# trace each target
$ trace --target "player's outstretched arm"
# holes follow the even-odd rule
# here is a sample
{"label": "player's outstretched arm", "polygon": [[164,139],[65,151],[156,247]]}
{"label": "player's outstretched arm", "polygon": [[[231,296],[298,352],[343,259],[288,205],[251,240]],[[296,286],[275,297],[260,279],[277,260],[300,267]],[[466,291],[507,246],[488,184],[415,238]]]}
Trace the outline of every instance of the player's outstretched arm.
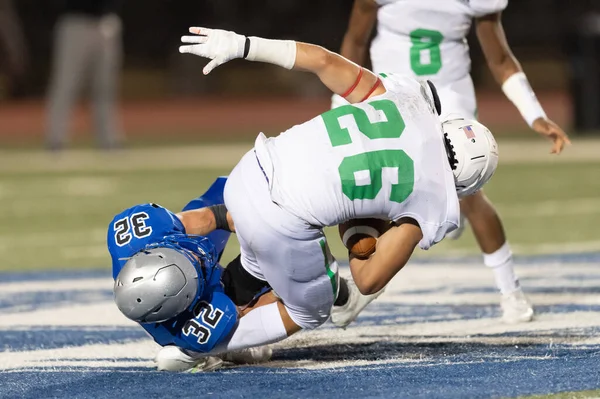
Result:
{"label": "player's outstretched arm", "polygon": [[391,228],[378,239],[375,253],[365,261],[351,256],[350,259],[350,267],[353,278],[360,292],[364,295],[368,295],[376,293],[386,286],[393,277],[405,266],[422,237],[422,231],[416,222],[411,219],[400,219],[399,225]]}
{"label": "player's outstretched arm", "polygon": [[274,64],[289,69],[293,69],[311,72],[317,75],[324,84],[332,91],[343,96],[349,102],[359,102],[371,96],[384,93],[385,89],[376,75],[337,54],[315,45],[287,40],[273,40],[256,37],[246,37],[230,31],[193,27],[188,30],[196,36],[182,36],[183,45],[179,49],[181,53],[191,53],[211,60],[203,70],[204,74],[210,73],[215,67],[233,59],[240,58]]}
{"label": "player's outstretched arm", "polygon": [[204,236],[217,229],[227,230],[233,232],[235,232],[234,222],[230,214],[227,210],[224,205],[217,205],[208,207],[181,212],[176,214],[183,224],[187,234],[199,235]]}
{"label": "player's outstretched arm", "polygon": [[553,141],[552,153],[560,153],[566,144],[570,144],[570,140],[564,131],[547,117],[528,81],[518,61],[513,54],[507,42],[501,21],[501,12],[483,16],[476,19],[476,32],[489,67],[496,81],[502,86],[502,90],[518,109],[525,120],[532,129]]}

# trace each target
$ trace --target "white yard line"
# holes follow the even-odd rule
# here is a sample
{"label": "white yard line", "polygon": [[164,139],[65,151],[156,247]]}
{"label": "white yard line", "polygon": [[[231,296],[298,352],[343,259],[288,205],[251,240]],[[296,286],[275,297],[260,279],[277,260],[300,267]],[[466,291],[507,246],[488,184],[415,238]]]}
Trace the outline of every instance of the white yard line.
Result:
{"label": "white yard line", "polygon": [[503,206],[502,216],[506,217],[527,219],[537,217],[555,216],[557,215],[561,217],[577,215],[600,214],[600,197],[592,197],[590,198],[574,198],[558,200],[549,200],[533,202],[528,202],[525,204],[508,204],[496,203],[497,206]]}
{"label": "white yard line", "polygon": [[[90,278],[86,279],[51,280],[47,281],[24,281],[4,283],[0,283],[0,297],[17,293],[36,292],[49,292],[72,291],[85,291],[101,289],[105,289],[112,290],[113,286],[113,281],[109,278]],[[0,318],[2,317],[0,311]]]}
{"label": "white yard line", "polygon": [[537,254],[560,253],[565,254],[587,252],[596,252],[600,251],[600,240],[594,240],[592,241],[580,241],[550,242],[535,244],[516,244],[511,246],[515,252],[535,255]]}

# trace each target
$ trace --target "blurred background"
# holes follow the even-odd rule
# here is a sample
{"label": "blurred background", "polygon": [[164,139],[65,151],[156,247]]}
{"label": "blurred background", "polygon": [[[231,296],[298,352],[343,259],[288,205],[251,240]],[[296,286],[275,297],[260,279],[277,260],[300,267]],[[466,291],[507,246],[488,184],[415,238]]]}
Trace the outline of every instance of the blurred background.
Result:
{"label": "blurred background", "polygon": [[[76,267],[109,267],[105,241],[106,226],[116,212],[140,202],[157,202],[175,211],[203,192],[217,175],[227,174],[260,131],[273,135],[328,109],[330,93],[313,77],[258,63],[233,62],[204,77],[200,72],[205,62],[197,57],[178,54],[179,39],[191,25],[234,30],[247,35],[293,39],[319,44],[338,51],[353,2],[349,0],[253,0],[158,0],[154,2],[106,0],[0,0],[0,235],[0,270]],[[548,115],[574,136],[574,145],[559,157],[548,156],[550,145],[531,132],[491,77],[477,43],[471,33],[472,74],[477,90],[480,118],[500,140],[502,163],[487,191],[503,215],[510,240],[517,254],[562,253],[600,250],[596,227],[600,221],[600,144],[595,137],[600,128],[600,0],[521,0],[511,1],[502,18],[507,37]],[[479,253],[473,240],[469,235],[457,242],[444,242],[423,256],[461,256]],[[345,254],[335,233],[330,237],[336,255]],[[231,244],[226,259],[237,250]]]}

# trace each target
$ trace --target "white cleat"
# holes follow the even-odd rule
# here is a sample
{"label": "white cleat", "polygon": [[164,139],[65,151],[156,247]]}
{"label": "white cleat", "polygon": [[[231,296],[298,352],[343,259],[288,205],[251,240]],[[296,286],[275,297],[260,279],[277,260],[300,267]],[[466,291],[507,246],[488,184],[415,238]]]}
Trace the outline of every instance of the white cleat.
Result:
{"label": "white cleat", "polygon": [[501,302],[501,306],[503,314],[502,318],[505,323],[510,324],[514,324],[528,322],[532,320],[534,315],[534,311],[532,306],[520,287],[516,291],[502,296]]}
{"label": "white cleat", "polygon": [[347,303],[341,306],[333,306],[331,313],[331,320],[334,325],[340,328],[346,328],[360,313],[366,306],[378,297],[385,291],[385,287],[375,294],[367,295],[362,295],[351,278],[346,279],[348,287],[349,294]]}
{"label": "white cleat", "polygon": [[451,240],[458,240],[462,235],[468,222],[465,218],[463,214],[461,212],[460,217],[460,222],[458,228],[447,234],[446,233],[446,238],[450,239]]}
{"label": "white cleat", "polygon": [[214,371],[222,366],[223,362],[221,358],[213,356],[194,356],[184,352],[179,347],[173,346],[164,346],[158,353],[155,358],[155,362],[157,363],[157,369],[160,371],[183,372],[193,373]]}
{"label": "white cleat", "polygon": [[231,362],[237,364],[254,364],[266,362],[270,360],[272,355],[272,349],[267,346],[262,346],[258,347],[254,347],[232,352],[226,353],[218,356],[224,361]]}

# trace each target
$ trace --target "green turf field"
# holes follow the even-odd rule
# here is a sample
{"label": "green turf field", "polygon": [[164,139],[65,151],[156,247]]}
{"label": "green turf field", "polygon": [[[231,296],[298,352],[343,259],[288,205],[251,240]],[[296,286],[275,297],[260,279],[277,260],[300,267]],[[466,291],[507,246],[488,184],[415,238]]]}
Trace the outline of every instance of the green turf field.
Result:
{"label": "green turf field", "polygon": [[[201,194],[214,178],[227,173],[243,153],[250,148],[250,144],[206,144],[165,148],[159,147],[125,150],[110,155],[87,150],[77,150],[58,155],[29,150],[0,152],[0,206],[2,210],[0,229],[0,252],[4,261],[0,265],[0,270],[28,270],[44,268],[109,268],[109,258],[105,246],[106,228],[113,215],[136,203],[155,202],[177,211],[191,199]],[[597,227],[600,223],[600,159],[597,155],[600,144],[592,140],[574,147],[561,159],[547,155],[548,147],[542,142],[501,142],[500,149],[509,148],[496,175],[486,189],[503,216],[511,243],[518,254],[577,252],[600,250]],[[418,252],[417,256],[455,256],[478,253],[470,231],[460,241],[444,241],[428,252]],[[329,233],[332,251],[341,258],[345,253],[333,228]],[[225,260],[231,259],[236,251],[235,245],[229,245]]]}

